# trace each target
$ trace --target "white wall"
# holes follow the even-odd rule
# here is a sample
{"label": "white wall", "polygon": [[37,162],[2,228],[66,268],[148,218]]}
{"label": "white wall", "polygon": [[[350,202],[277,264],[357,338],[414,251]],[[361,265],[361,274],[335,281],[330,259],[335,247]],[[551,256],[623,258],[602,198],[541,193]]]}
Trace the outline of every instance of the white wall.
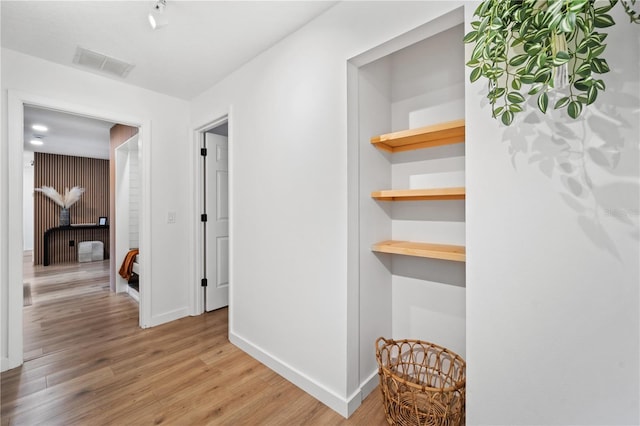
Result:
{"label": "white wall", "polygon": [[34,152],[30,151],[24,151],[23,174],[23,250],[33,250],[34,246],[34,180],[35,178],[33,160],[34,162]]}
{"label": "white wall", "polygon": [[140,177],[138,151],[137,147],[138,141],[136,137],[135,142],[131,142],[132,145],[129,151],[129,227],[129,248],[139,248],[139,234],[140,212]]}
{"label": "white wall", "polygon": [[[3,213],[8,214],[10,207],[8,203],[11,182],[7,182],[9,175],[7,149],[9,142],[7,132],[7,89],[59,103],[85,107],[91,111],[104,111],[112,117],[135,117],[137,122],[124,124],[149,125],[148,134],[143,136],[149,143],[142,148],[149,150],[150,170],[150,206],[149,231],[151,242],[151,256],[145,255],[145,261],[149,263],[151,279],[148,290],[149,315],[143,322],[143,326],[151,326],[187,315],[189,311],[189,295],[191,290],[189,270],[183,267],[189,264],[187,253],[191,239],[187,218],[191,212],[188,205],[189,191],[184,191],[188,181],[186,173],[190,166],[185,142],[188,138],[189,111],[187,102],[42,60],[9,50],[2,49],[2,101],[3,107],[2,124],[3,132],[1,165],[3,170],[2,203]],[[22,243],[21,239],[8,242],[8,251],[2,251],[2,316],[8,312],[8,289],[19,285],[9,279],[17,274],[8,271],[9,250],[21,250]],[[10,324],[3,318],[2,348],[3,369],[6,365],[5,358],[11,350],[8,339]],[[167,211],[174,211],[178,214],[176,224],[166,224]],[[1,233],[8,236],[8,221],[3,219]]]}
{"label": "white wall", "polygon": [[[389,203],[375,201],[370,195],[372,191],[391,188],[392,178],[390,162],[391,154],[374,148],[370,142],[372,136],[389,132],[392,120],[391,109],[391,62],[387,56],[376,61],[359,68],[357,86],[359,108],[358,112],[359,184],[358,210],[359,230],[358,262],[359,270],[359,339],[360,346],[359,369],[359,382],[365,385],[367,378],[377,371],[374,348],[374,343],[378,337],[392,338],[392,292],[391,277],[392,255],[380,254],[371,251],[371,246],[378,242],[391,239],[392,231],[390,216],[392,207]],[[378,383],[377,377],[373,376],[371,386]]]}
{"label": "white wall", "polygon": [[[467,357],[468,364],[467,419],[469,424],[497,425],[540,424],[627,424],[640,424],[639,401],[639,298],[640,264],[639,236],[640,162],[639,152],[640,118],[640,33],[637,26],[629,23],[619,4],[613,10],[616,25],[605,30],[609,35],[604,55],[613,71],[603,75],[607,88],[576,122],[566,116],[565,111],[549,111],[546,116],[526,111],[508,129],[490,118],[490,109],[483,98],[487,84],[466,84],[467,152]],[[467,31],[473,8],[467,8]]]}
{"label": "white wall", "polygon": [[[131,160],[132,156],[128,149],[132,143],[137,143],[138,135],[135,135],[133,138],[115,148],[113,159],[115,162],[115,195],[114,199],[115,205],[115,219],[114,221],[117,225],[115,231],[115,248],[114,253],[116,260],[116,266],[119,270],[120,259],[124,259],[130,248],[130,200]],[[128,282],[118,274],[114,277],[115,285],[115,291],[118,293],[127,291],[128,287]]]}
{"label": "white wall", "polygon": [[[115,250],[116,264],[118,266],[132,248],[139,248],[139,234],[138,230],[141,198],[140,193],[139,153],[138,149],[140,138],[138,133],[119,146],[115,149],[115,201],[116,206],[115,213],[115,221],[117,225],[115,239],[116,243]],[[115,291],[119,293],[129,291],[128,281],[116,274],[115,279],[116,286]]]}
{"label": "white wall", "polygon": [[462,25],[456,25],[391,55],[391,71],[392,131],[396,131],[464,118],[464,51],[459,42],[463,34]]}
{"label": "white wall", "polygon": [[[230,107],[231,276],[230,337],[237,344],[344,415],[359,403],[360,393],[357,369],[346,366],[359,365],[359,354],[349,342],[359,338],[358,316],[347,310],[358,291],[357,282],[347,281],[347,198],[347,60],[457,7],[458,2],[342,2],[246,65],[192,102],[192,125],[194,129],[228,112]],[[374,351],[372,346],[362,347],[360,351]]]}

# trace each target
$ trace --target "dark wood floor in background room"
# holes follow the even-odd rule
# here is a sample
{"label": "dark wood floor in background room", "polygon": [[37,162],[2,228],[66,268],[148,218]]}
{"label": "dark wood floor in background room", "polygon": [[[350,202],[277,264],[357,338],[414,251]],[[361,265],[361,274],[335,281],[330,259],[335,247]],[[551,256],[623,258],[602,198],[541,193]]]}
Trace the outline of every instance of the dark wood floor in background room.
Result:
{"label": "dark wood floor in background room", "polygon": [[126,295],[116,295],[108,290],[108,261],[66,265],[32,266],[29,257],[25,257],[25,279],[24,337],[25,365],[1,374],[1,425],[137,425],[152,424],[185,425],[386,425],[379,390],[375,390],[348,421],[232,345],[227,339],[228,313],[225,309],[144,330],[138,327],[138,305]]}

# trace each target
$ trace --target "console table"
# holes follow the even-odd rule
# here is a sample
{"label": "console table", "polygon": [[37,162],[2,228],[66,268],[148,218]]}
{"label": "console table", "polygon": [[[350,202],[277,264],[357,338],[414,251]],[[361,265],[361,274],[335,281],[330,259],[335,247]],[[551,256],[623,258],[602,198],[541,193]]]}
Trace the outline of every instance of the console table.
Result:
{"label": "console table", "polygon": [[[43,266],[48,266],[50,263],[50,257],[49,240],[52,235],[64,231],[68,231],[89,230],[93,229],[108,230],[110,225],[73,225],[71,226],[66,226],[54,227],[49,229],[45,231],[44,235],[43,248]],[[108,243],[109,239],[109,235],[107,231],[106,239]]]}

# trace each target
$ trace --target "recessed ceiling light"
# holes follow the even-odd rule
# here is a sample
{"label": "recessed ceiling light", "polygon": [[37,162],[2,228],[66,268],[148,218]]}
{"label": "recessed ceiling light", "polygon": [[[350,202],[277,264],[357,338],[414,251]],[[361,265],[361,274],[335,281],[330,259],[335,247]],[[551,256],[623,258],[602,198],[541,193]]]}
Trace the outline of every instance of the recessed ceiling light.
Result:
{"label": "recessed ceiling light", "polygon": [[31,139],[30,142],[33,145],[43,145],[43,143],[44,143],[42,139]]}
{"label": "recessed ceiling light", "polygon": [[39,124],[34,124],[32,127],[33,130],[38,131],[44,132],[48,131],[48,128],[46,126]]}

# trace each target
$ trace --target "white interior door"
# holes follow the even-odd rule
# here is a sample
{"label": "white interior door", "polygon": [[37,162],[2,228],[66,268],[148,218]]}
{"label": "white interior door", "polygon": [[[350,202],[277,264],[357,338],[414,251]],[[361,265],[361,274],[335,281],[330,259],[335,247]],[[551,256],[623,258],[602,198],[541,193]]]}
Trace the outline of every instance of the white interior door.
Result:
{"label": "white interior door", "polygon": [[229,271],[229,241],[228,176],[228,137],[206,132],[204,143],[208,153],[205,157],[205,212],[208,219],[204,222],[205,232],[205,268],[207,283],[205,290],[205,307],[206,311],[214,310],[228,305]]}

